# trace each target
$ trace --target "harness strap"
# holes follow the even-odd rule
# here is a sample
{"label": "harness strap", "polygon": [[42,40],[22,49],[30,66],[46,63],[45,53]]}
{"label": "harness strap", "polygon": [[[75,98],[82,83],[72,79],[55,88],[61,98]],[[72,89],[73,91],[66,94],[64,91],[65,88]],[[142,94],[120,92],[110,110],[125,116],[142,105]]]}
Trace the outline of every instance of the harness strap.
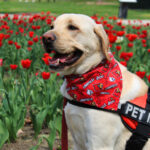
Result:
{"label": "harness strap", "polygon": [[80,107],[92,109],[105,111],[108,112],[114,113],[118,114],[118,111],[105,109],[104,108],[100,108],[95,106],[86,104],[81,102],[79,102],[75,100],[68,100],[67,98],[67,102],[73,105]]}
{"label": "harness strap", "polygon": [[[128,140],[126,144],[126,149],[124,150],[131,150],[135,149],[138,150],[142,150],[144,146],[148,140],[148,138],[150,135],[150,127],[144,124],[140,123],[139,123],[136,129],[133,133],[129,140]],[[148,94],[148,95],[146,107],[147,110],[150,111],[150,89],[149,87]]]}
{"label": "harness strap", "polygon": [[134,132],[128,141],[127,141],[125,150],[142,150],[144,146],[148,139],[144,136],[138,134]]}

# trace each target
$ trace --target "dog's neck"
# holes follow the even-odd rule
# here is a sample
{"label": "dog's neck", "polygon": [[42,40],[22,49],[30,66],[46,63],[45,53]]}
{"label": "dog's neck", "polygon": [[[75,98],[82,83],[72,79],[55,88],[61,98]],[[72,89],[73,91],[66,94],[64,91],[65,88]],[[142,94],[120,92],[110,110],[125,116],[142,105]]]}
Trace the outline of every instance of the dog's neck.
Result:
{"label": "dog's neck", "polygon": [[82,62],[82,65],[79,65],[76,70],[75,74],[83,74],[94,68],[99,64],[100,64],[103,59],[105,58],[103,54],[98,53],[94,53],[91,57],[89,57]]}

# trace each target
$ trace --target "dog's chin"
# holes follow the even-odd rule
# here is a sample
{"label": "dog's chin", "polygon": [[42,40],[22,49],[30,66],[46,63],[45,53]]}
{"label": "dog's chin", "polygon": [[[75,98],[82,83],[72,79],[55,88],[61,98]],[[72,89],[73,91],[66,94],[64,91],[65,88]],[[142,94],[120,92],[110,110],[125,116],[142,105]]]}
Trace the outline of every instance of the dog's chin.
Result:
{"label": "dog's chin", "polygon": [[73,52],[67,53],[63,54],[65,53],[60,53],[56,51],[55,52],[53,57],[51,57],[53,58],[49,60],[49,66],[51,70],[59,72],[61,72],[59,71],[63,72],[69,69],[73,66],[79,62],[83,55],[83,52],[81,50],[77,49],[76,48]]}

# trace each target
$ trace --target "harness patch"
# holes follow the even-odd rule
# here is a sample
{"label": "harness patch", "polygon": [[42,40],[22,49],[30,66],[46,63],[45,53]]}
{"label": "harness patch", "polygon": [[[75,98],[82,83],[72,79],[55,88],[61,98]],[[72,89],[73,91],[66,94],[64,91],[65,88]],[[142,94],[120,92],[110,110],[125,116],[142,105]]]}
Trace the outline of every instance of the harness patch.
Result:
{"label": "harness patch", "polygon": [[150,111],[136,105],[129,102],[126,102],[128,103],[122,105],[120,111],[121,114],[125,116],[138,122],[140,122],[146,125],[150,126]]}

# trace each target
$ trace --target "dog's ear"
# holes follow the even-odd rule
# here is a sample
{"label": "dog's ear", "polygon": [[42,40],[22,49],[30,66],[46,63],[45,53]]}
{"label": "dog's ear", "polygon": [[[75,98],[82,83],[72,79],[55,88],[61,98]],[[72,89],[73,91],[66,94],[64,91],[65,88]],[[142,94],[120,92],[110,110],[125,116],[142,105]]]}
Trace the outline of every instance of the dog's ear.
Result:
{"label": "dog's ear", "polygon": [[109,40],[107,35],[102,25],[100,24],[96,24],[94,28],[94,31],[99,38],[100,40],[101,48],[103,52],[106,57],[107,60],[110,60],[110,57],[108,53],[109,49]]}

